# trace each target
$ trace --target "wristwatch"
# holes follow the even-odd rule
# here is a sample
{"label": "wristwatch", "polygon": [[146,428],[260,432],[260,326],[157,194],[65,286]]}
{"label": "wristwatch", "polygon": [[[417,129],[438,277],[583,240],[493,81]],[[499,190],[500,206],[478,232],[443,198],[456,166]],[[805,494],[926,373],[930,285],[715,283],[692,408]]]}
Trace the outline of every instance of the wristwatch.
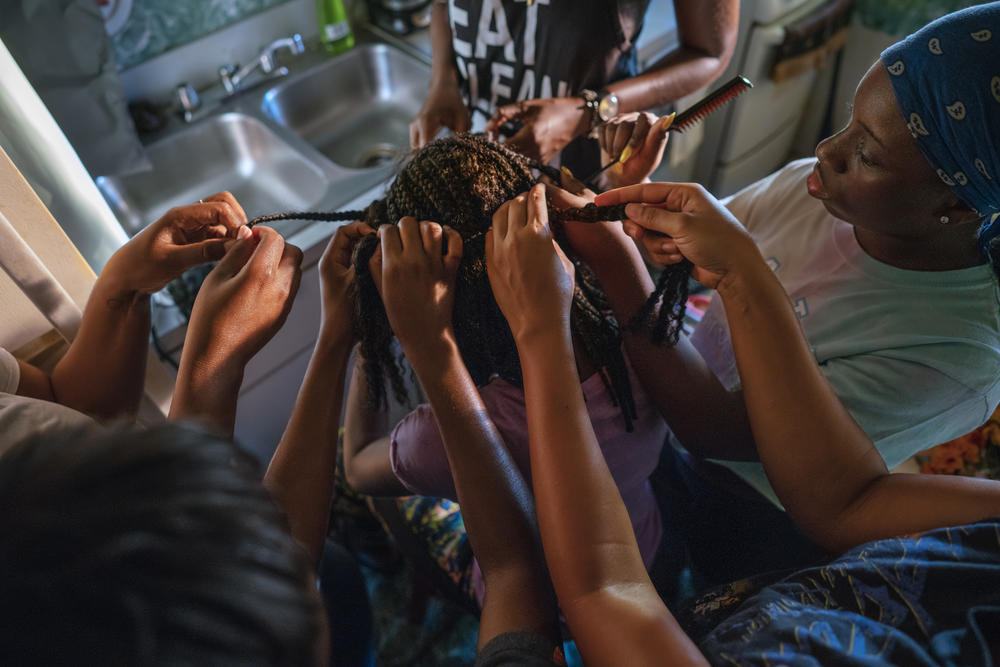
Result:
{"label": "wristwatch", "polygon": [[604,89],[599,92],[589,89],[582,89],[579,95],[584,101],[584,108],[590,109],[591,115],[591,119],[590,130],[592,131],[600,122],[606,122],[618,115],[619,105],[619,101],[616,95],[612,92]]}

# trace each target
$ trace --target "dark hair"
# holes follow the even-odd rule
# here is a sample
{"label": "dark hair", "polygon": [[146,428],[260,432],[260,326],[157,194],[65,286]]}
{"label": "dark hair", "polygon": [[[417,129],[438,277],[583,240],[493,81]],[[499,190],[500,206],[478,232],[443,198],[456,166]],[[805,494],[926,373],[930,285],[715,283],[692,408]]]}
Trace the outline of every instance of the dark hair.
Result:
{"label": "dark hair", "polygon": [[[373,227],[396,223],[405,215],[452,226],[463,237],[464,251],[457,281],[453,322],[460,349],[473,380],[481,386],[497,375],[514,384],[521,385],[521,371],[513,338],[488,284],[484,254],[484,237],[499,206],[537,183],[533,169],[558,182],[560,170],[536,163],[480,135],[462,134],[433,142],[415,152],[391,185],[387,196],[363,210],[331,212],[292,212],[256,217],[249,225],[291,219],[335,221],[363,220]],[[576,267],[576,288],[571,316],[573,330],[588,355],[599,364],[601,376],[615,401],[622,407],[626,428],[630,430],[635,409],[621,348],[621,332],[596,276],[567,243],[560,223],[571,220],[590,222],[623,219],[625,205],[600,207],[590,204],[582,208],[549,210],[554,236]],[[377,406],[386,400],[386,376],[398,401],[408,401],[401,361],[385,311],[367,265],[379,241],[373,235],[363,239],[356,248],[354,263],[357,275],[354,326],[360,339],[370,401]],[[675,344],[682,330],[691,264],[686,260],[664,269],[651,296],[629,324],[631,329],[651,328],[653,342]]]}
{"label": "dark hair", "polygon": [[320,601],[312,591],[309,560],[288,534],[286,520],[261,485],[254,460],[231,443],[193,430],[169,426],[143,431],[125,427],[106,432],[91,430],[52,434],[24,441],[0,457],[0,609],[0,663],[15,665],[96,664],[178,664],[302,665],[315,663]]}
{"label": "dark hair", "polygon": [[[493,296],[486,273],[484,236],[499,205],[526,191],[537,182],[532,162],[481,135],[465,134],[434,141],[416,152],[391,184],[386,197],[369,205],[363,217],[372,227],[397,223],[403,215],[439,222],[455,229],[463,238],[463,255],[456,281],[453,324],[460,352],[476,385],[485,385],[495,374],[519,387],[523,381],[515,343],[506,321]],[[576,267],[576,285],[571,313],[571,326],[586,353],[595,361],[614,400],[620,405],[628,429],[636,413],[621,346],[621,332],[594,273],[571,251],[558,226],[554,225],[555,237]],[[400,402],[408,400],[399,358],[387,317],[368,266],[378,241],[370,235],[357,246],[354,261],[357,279],[355,326],[360,338],[370,401],[380,405],[386,398],[386,378]]]}

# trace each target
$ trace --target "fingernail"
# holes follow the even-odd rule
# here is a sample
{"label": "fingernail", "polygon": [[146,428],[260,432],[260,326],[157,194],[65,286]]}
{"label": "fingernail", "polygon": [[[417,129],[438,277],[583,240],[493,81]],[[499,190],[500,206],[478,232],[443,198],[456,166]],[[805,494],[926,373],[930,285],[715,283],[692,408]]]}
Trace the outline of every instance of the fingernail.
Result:
{"label": "fingernail", "polygon": [[619,159],[620,163],[624,163],[628,161],[633,154],[632,146],[628,145],[623,149],[620,155]]}
{"label": "fingernail", "polygon": [[673,112],[667,116],[663,117],[660,121],[661,131],[665,131],[669,130],[673,123],[676,116],[676,112]]}
{"label": "fingernail", "polygon": [[639,204],[633,203],[629,203],[626,207],[625,212],[628,217],[633,220],[641,217],[643,211],[643,207]]}
{"label": "fingernail", "polygon": [[243,239],[252,237],[253,235],[252,229],[245,226],[242,226],[237,229],[236,238],[239,239]]}

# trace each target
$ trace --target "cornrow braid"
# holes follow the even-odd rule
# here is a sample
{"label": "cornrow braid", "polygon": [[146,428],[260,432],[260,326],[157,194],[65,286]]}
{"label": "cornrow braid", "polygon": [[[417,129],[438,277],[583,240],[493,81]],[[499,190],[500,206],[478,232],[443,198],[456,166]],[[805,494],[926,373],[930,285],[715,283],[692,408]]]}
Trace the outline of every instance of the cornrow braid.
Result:
{"label": "cornrow braid", "polygon": [[[535,171],[558,181],[560,170],[536,163],[480,135],[462,134],[435,141],[416,151],[391,184],[385,198],[374,201],[365,210],[327,213],[287,213],[256,217],[251,224],[291,219],[328,220],[363,220],[375,229],[384,224],[396,224],[404,216],[448,224],[463,238],[463,254],[456,277],[453,324],[460,351],[474,382],[481,387],[496,375],[516,386],[522,386],[522,375],[515,343],[508,325],[493,296],[486,272],[484,237],[492,223],[492,216],[501,204],[530,189],[538,180]],[[572,250],[559,223],[553,226],[553,235],[575,267],[576,281],[571,312],[571,327],[577,341],[596,365],[613,401],[621,408],[626,428],[631,431],[636,411],[622,348],[622,332],[596,275]],[[352,260],[356,272],[353,326],[361,344],[370,403],[384,405],[390,388],[399,403],[408,403],[403,360],[368,265],[378,246],[378,238],[370,234],[357,243]],[[662,281],[632,326],[652,325],[655,335],[658,331],[652,313],[660,299],[664,299],[659,318],[683,316],[683,300],[679,306],[670,300],[686,293],[686,268],[682,280]],[[579,209],[550,209],[550,218],[553,222],[618,220],[624,218],[624,205],[601,207],[591,204]],[[664,325],[667,333],[680,329],[680,323]],[[683,292],[672,286],[683,281]]]}

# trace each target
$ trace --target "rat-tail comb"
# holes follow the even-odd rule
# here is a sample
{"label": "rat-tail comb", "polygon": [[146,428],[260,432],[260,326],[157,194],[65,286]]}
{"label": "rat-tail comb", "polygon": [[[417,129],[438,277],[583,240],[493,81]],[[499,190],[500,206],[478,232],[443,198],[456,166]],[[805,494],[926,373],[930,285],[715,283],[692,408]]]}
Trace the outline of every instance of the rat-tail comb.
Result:
{"label": "rat-tail comb", "polygon": [[695,104],[676,116],[670,128],[670,132],[682,132],[712,112],[753,86],[752,82],[744,76],[736,76],[724,85],[708,95]]}

